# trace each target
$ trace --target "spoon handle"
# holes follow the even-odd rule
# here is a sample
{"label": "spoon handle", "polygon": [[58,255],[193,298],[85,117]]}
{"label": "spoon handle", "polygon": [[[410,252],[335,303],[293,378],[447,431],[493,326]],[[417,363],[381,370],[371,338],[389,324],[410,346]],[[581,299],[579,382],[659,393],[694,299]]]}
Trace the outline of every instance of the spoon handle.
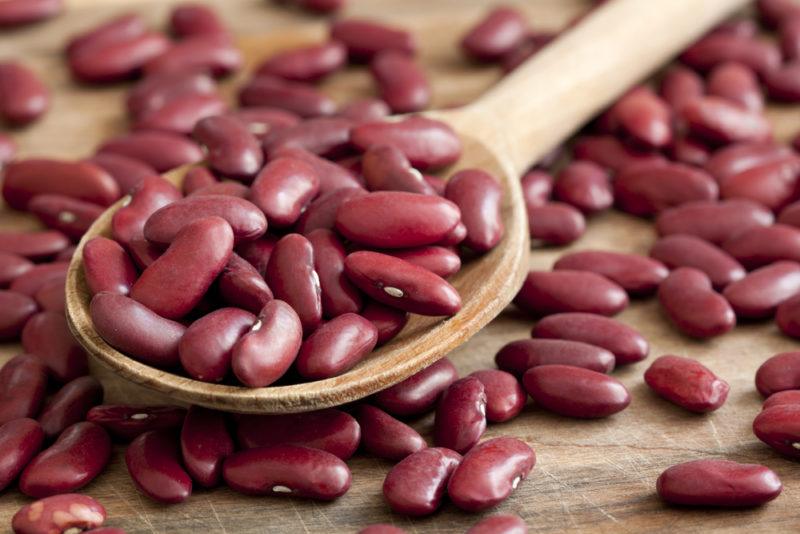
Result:
{"label": "spoon handle", "polygon": [[471,132],[511,165],[514,173],[519,174],[566,138],[595,114],[625,91],[668,60],[714,25],[746,4],[745,0],[611,0],[588,16],[580,23],[547,46],[473,103],[459,110],[453,110],[447,119],[460,131]]}

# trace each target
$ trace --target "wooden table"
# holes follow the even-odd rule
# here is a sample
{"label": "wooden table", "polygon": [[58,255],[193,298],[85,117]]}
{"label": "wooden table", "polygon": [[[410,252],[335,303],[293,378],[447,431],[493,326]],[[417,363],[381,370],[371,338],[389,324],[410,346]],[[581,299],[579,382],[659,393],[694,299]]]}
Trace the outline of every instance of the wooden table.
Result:
{"label": "wooden table", "polygon": [[[651,343],[651,358],[668,353],[696,357],[732,385],[728,403],[715,414],[694,415],[656,398],[641,380],[647,361],[621,369],[614,374],[632,390],[633,402],[626,411],[604,420],[580,421],[551,415],[531,406],[514,422],[490,426],[485,437],[512,435],[531,443],[539,459],[529,479],[496,511],[520,514],[533,532],[655,532],[720,531],[797,532],[800,528],[800,473],[796,464],[779,457],[753,436],[750,427],[762,401],[752,385],[756,368],[773,353],[797,348],[797,342],[782,336],[771,322],[742,325],[721,338],[703,342],[677,335],[652,300],[634,302],[619,318],[639,329]],[[120,446],[106,472],[84,490],[107,506],[110,524],[135,532],[353,532],[370,523],[389,522],[413,532],[462,532],[479,519],[446,503],[440,512],[427,519],[413,521],[390,513],[381,496],[381,483],[391,463],[362,456],[352,459],[353,486],[346,496],[331,504],[288,499],[244,497],[227,489],[199,490],[184,504],[166,507],[139,495],[128,478]],[[177,2],[74,0],[68,14],[38,26],[5,34],[0,39],[0,57],[19,57],[43,75],[55,94],[52,111],[32,128],[12,132],[21,145],[21,156],[87,156],[102,139],[124,128],[124,87],[80,88],[71,82],[60,53],[65,37],[123,11],[139,11],[156,26],[164,24],[170,5]],[[413,28],[419,38],[424,59],[434,81],[436,107],[467,102],[499,77],[497,68],[468,65],[455,48],[461,33],[495,1],[473,0],[354,0],[347,13],[375,17]],[[655,480],[662,470],[675,463],[706,457],[719,457],[766,464],[780,475],[786,488],[777,500],[759,509],[738,511],[676,509],[665,506],[655,496]],[[272,50],[262,35],[279,35],[281,43],[314,41],[323,37],[325,23],[276,6],[264,0],[218,0],[214,2],[244,45],[268,55]],[[593,218],[586,235],[570,249],[599,248],[645,253],[656,236],[650,223],[614,212]],[[533,321],[511,308],[450,357],[464,374],[493,364],[493,355],[506,342],[527,336]],[[535,28],[557,29],[587,5],[579,0],[504,1],[526,10]],[[352,69],[326,84],[326,90],[336,97],[371,93],[370,79],[362,69]],[[800,107],[770,108],[779,137],[786,138],[798,129]],[[13,489],[0,496],[0,528],[7,528],[14,512],[29,500]],[[37,228],[31,217],[4,209],[0,213],[0,228]],[[531,267],[547,269],[564,250],[539,248],[531,253]],[[0,346],[0,362],[20,351],[18,345]],[[106,392],[106,402],[132,402],[113,389]],[[431,417],[413,425],[430,437]],[[233,87],[242,76],[225,84]]]}

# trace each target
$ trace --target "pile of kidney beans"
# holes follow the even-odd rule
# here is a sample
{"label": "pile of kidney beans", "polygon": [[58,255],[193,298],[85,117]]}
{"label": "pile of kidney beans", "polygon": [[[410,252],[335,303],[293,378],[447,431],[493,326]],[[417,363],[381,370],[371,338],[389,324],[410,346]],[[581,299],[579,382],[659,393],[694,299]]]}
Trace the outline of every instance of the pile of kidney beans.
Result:
{"label": "pile of kidney beans", "polygon": [[[413,112],[427,107],[431,94],[411,33],[370,21],[344,18],[332,22],[330,42],[275,54],[263,63],[239,93],[241,107],[232,110],[218,92],[216,79],[240,69],[243,61],[220,19],[208,7],[184,3],[170,13],[170,39],[133,15],[120,16],[69,41],[66,60],[76,81],[97,84],[140,78],[127,95],[132,132],[104,142],[94,156],[80,161],[41,159],[13,160],[14,141],[0,134],[0,162],[6,162],[2,193],[10,208],[30,211],[50,230],[0,233],[0,308],[0,338],[21,339],[24,351],[0,368],[0,450],[10,451],[0,466],[0,491],[17,481],[20,491],[36,499],[13,516],[14,532],[122,531],[103,527],[105,508],[91,497],[75,493],[105,470],[114,442],[126,444],[125,464],[138,490],[160,503],[182,503],[196,487],[226,486],[246,494],[333,500],[347,492],[352,478],[346,460],[359,450],[394,463],[383,484],[384,498],[393,512],[413,517],[435,513],[445,498],[467,512],[487,511],[507,498],[535,466],[535,452],[526,442],[508,436],[480,441],[488,423],[510,421],[521,413],[529,395],[539,407],[569,418],[604,418],[627,408],[632,396],[611,371],[646,359],[650,345],[635,329],[613,318],[633,299],[657,295],[666,317],[685,335],[701,338],[723,335],[739,320],[772,318],[786,335],[800,338],[800,155],[772,140],[762,90],[773,100],[797,102],[800,95],[800,7],[788,0],[761,0],[758,11],[765,28],[777,30],[778,45],[757,36],[758,23],[747,17],[724,23],[687,49],[656,85],[634,87],[584,130],[569,148],[558,149],[521,178],[535,245],[564,245],[579,239],[590,216],[614,206],[637,217],[654,217],[660,237],[647,256],[586,249],[562,255],[551,271],[531,271],[514,303],[537,319],[530,338],[510,342],[495,355],[496,368],[461,377],[447,358],[356,405],[297,415],[230,415],[198,407],[104,405],[102,386],[88,374],[86,355],[70,334],[64,318],[64,280],[73,245],[107,206],[127,194],[112,223],[113,235],[87,241],[84,256],[93,322],[107,343],[148,364],[183,371],[195,379],[214,382],[233,378],[251,388],[275,383],[292,367],[292,379],[316,380],[340,374],[402,330],[409,312],[442,316],[458,313],[459,294],[443,279],[460,270],[460,252],[485,253],[502,239],[499,184],[482,170],[465,170],[446,181],[420,171],[439,170],[458,160],[461,142],[446,125],[416,116],[385,122],[389,112]],[[708,457],[668,468],[656,481],[662,500],[681,505],[739,507],[760,505],[778,496],[782,483],[768,467]],[[785,457],[800,459],[800,351],[769,357],[754,379],[766,402],[752,425],[756,436]],[[692,412],[707,413],[723,406],[730,387],[698,360],[666,354],[654,360],[644,374],[645,383],[663,399]],[[511,71],[555,36],[534,32],[514,9],[496,8],[460,42],[466,57]],[[13,126],[31,123],[48,109],[49,91],[22,63],[0,62],[0,117]],[[339,106],[312,85],[350,63],[368,63],[380,97]],[[24,24],[58,13],[60,1],[7,0],[0,2],[0,27]],[[524,522],[514,515],[492,515],[474,525],[470,533],[527,532]],[[191,168],[180,192],[158,174],[206,159],[206,165]],[[434,411],[433,447],[407,423]],[[318,13],[335,12],[343,0],[297,0],[292,3]],[[371,525],[363,533],[403,532],[392,525]]]}

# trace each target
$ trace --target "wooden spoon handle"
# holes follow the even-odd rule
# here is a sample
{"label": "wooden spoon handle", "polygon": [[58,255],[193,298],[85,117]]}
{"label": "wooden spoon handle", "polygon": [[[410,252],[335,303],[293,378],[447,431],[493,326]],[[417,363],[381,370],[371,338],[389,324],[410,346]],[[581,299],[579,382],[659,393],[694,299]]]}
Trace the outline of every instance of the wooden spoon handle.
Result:
{"label": "wooden spoon handle", "polygon": [[517,174],[521,173],[631,86],[668,60],[714,25],[746,4],[746,0],[611,0],[541,51],[476,101],[465,108],[447,113],[447,120],[453,123],[459,131],[470,132],[510,163]]}

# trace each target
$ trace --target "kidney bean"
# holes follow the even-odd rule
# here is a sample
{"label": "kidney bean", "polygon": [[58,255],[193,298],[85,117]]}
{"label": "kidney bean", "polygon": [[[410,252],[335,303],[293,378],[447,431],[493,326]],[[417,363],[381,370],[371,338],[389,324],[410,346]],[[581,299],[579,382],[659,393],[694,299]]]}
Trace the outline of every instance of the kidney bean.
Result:
{"label": "kidney bean", "polygon": [[514,375],[504,371],[492,369],[486,369],[473,372],[470,376],[479,379],[484,386],[486,398],[486,417],[487,421],[495,423],[508,421],[516,417],[523,409],[527,399],[525,392]]}
{"label": "kidney bean", "polygon": [[579,418],[598,418],[610,416],[625,409],[631,401],[630,394],[623,384],[616,379],[605,374],[583,368],[557,364],[531,367],[523,376],[524,388],[537,404],[546,409],[561,415]]}
{"label": "kidney bean", "polygon": [[37,304],[30,296],[20,293],[14,291],[0,290],[0,340],[7,341],[14,340],[18,338],[27,322],[37,311]]}
{"label": "kidney bean", "polygon": [[507,499],[520,482],[529,474],[535,463],[535,452],[526,443],[515,438],[500,437],[488,440],[474,447],[464,458],[452,474],[447,485],[448,496],[457,507],[467,511],[478,512],[494,506]]}
{"label": "kidney bean", "polygon": [[432,195],[436,193],[420,172],[411,167],[409,162],[404,153],[392,145],[375,145],[367,150],[362,159],[362,171],[367,187],[372,191],[403,191],[413,193]]}
{"label": "kidney bean", "polygon": [[213,79],[207,74],[199,72],[190,72],[180,71],[171,73],[165,73],[148,76],[132,87],[127,96],[126,106],[130,117],[139,118],[163,108],[167,104],[194,95],[216,95],[217,86]]}
{"label": "kidney bean", "polygon": [[369,301],[360,312],[362,316],[372,322],[376,328],[378,333],[377,346],[382,345],[398,335],[405,325],[408,319],[408,313],[373,301]]}
{"label": "kidney bean", "polygon": [[239,100],[242,106],[246,107],[259,106],[267,106],[285,110],[306,118],[332,115],[336,112],[337,106],[333,100],[308,84],[289,81],[274,76],[262,75],[254,78],[239,91]]}
{"label": "kidney bean", "polygon": [[0,426],[0,448],[5,451],[0,466],[0,491],[4,490],[13,482],[28,463],[39,451],[44,440],[44,433],[38,422],[29,418],[20,418],[9,421]]}
{"label": "kidney bean", "polygon": [[66,47],[66,51],[67,55],[72,55],[78,53],[81,49],[102,46],[115,42],[134,38],[144,34],[147,29],[143,19],[139,15],[130,13],[111,18],[107,21],[92,28],[76,35],[69,40]]}
{"label": "kidney bean", "polygon": [[87,43],[75,49],[68,57],[68,62],[71,73],[76,80],[87,83],[106,83],[122,81],[130,78],[137,74],[145,64],[166,52],[170,46],[169,40],[162,34],[157,32],[146,31],[140,34],[124,39],[116,39],[112,41]]}
{"label": "kidney bean", "polygon": [[194,71],[206,72],[216,77],[226,76],[240,69],[243,63],[242,55],[226,34],[206,34],[192,36],[175,43],[159,54],[149,59],[144,66],[144,71],[147,75]]}
{"label": "kidney bean", "polygon": [[784,456],[793,459],[800,459],[800,406],[791,404],[789,405],[778,405],[765,409],[757,415],[753,422],[753,431],[756,437]]}
{"label": "kidney bean", "polygon": [[295,226],[297,232],[307,236],[316,230],[324,229],[327,230],[332,230],[335,225],[336,214],[341,204],[350,198],[365,193],[363,189],[359,187],[347,187],[334,190],[320,195],[310,203],[300,216]]}
{"label": "kidney bean", "polygon": [[758,506],[775,498],[781,493],[782,485],[776,474],[767,467],[756,464],[744,464],[726,460],[712,459],[702,459],[675,465],[664,471],[657,480],[656,489],[661,499],[672,504],[695,506],[712,506],[734,508]]}
{"label": "kidney bean", "polygon": [[304,341],[297,356],[296,368],[301,376],[307,379],[316,380],[328,378],[341,374],[354,366],[373,350],[377,341],[377,329],[370,321],[354,313],[345,313],[320,326]]}
{"label": "kidney bean", "polygon": [[723,198],[743,198],[753,200],[772,210],[778,210],[796,198],[795,191],[797,187],[797,175],[800,170],[800,158],[793,157],[787,159],[772,162],[750,169],[729,177],[721,184],[720,193]]}
{"label": "kidney bean", "polygon": [[723,144],[740,141],[765,141],[771,136],[771,126],[760,112],[744,109],[736,104],[715,96],[707,96],[694,99],[683,106],[680,112],[681,119],[686,122],[691,132],[710,141]]}
{"label": "kidney bean", "polygon": [[719,378],[709,369],[697,361],[689,358],[671,355],[666,355],[658,358],[653,362],[644,374],[645,381],[650,388],[661,397],[687,410],[698,413],[705,413],[717,410],[725,403],[730,388],[727,382]]}
{"label": "kidney bean", "polygon": [[236,253],[253,265],[262,277],[265,275],[268,262],[275,245],[277,242],[277,238],[266,235],[256,240],[238,244],[235,249]]}
{"label": "kidney bean", "polygon": [[22,472],[19,483],[19,490],[27,495],[37,498],[74,491],[88,484],[104,470],[111,456],[111,440],[103,428],[91,422],[78,422],[65,429],[54,443],[35,457]]}
{"label": "kidney bean", "polygon": [[26,125],[36,120],[49,109],[50,98],[49,91],[36,73],[20,62],[12,61],[2,61],[0,65],[0,116],[10,123],[16,125]]}
{"label": "kidney bean", "polygon": [[486,429],[486,409],[487,399],[483,383],[476,377],[471,376],[455,381],[445,390],[438,402],[434,425],[434,441],[437,446],[447,447],[457,452],[462,453],[472,448],[478,441]]}
{"label": "kidney bean", "polygon": [[719,183],[723,183],[729,178],[745,171],[777,161],[781,161],[795,158],[796,154],[789,147],[769,142],[740,142],[718,149],[714,153],[705,166],[706,171],[713,175]]}
{"label": "kidney bean", "polygon": [[[69,493],[68,494],[56,495],[35,501],[24,506],[13,515],[12,522],[12,528],[15,534],[42,534],[63,533],[99,528],[106,519],[106,512],[104,507],[91,496]],[[24,0],[26,4],[30,1]]]}
{"label": "kidney bean", "polygon": [[643,216],[651,216],[665,209],[693,201],[708,201],[717,199],[719,191],[717,184],[708,174],[701,170],[685,165],[675,163],[669,164],[658,163],[654,164],[639,164],[620,173],[614,181],[614,198],[619,208],[634,215]]}
{"label": "kidney bean", "polygon": [[206,118],[219,115],[227,111],[228,107],[226,102],[217,94],[189,93],[166,101],[157,109],[144,113],[138,117],[133,126],[135,130],[162,131],[181,134],[190,134],[198,122]]}
{"label": "kidney bean", "polygon": [[38,290],[45,284],[54,279],[65,280],[67,269],[69,265],[68,262],[55,262],[53,263],[44,263],[36,265],[23,274],[14,279],[9,287],[11,291],[33,297]]}
{"label": "kidney bean", "polygon": [[189,196],[197,192],[222,183],[208,167],[200,166],[189,168],[186,173],[183,181],[181,185],[181,190],[185,196]]}
{"label": "kidney bean", "polygon": [[263,164],[263,155],[257,139],[250,133],[246,125],[234,118],[225,116],[210,116],[201,120],[194,126],[193,135],[202,144],[208,148],[208,157],[210,166],[225,176],[236,178],[246,179],[256,174]]}
{"label": "kidney bean", "polygon": [[183,424],[180,437],[181,453],[187,471],[196,482],[205,487],[213,487],[219,484],[222,474],[222,466],[224,459],[233,453],[235,449],[233,441],[226,424],[225,414],[196,406],[192,406],[189,410]]}
{"label": "kidney bean", "polygon": [[230,369],[233,347],[242,336],[252,328],[256,321],[256,317],[247,311],[236,308],[221,308],[210,313],[192,323],[181,338],[178,349],[181,363],[185,371],[195,379],[210,382],[217,382],[224,379]]}
{"label": "kidney bean", "polygon": [[248,332],[244,333],[233,346],[231,360],[233,372],[242,383],[249,387],[264,387],[276,381],[286,372],[295,359],[300,348],[303,333],[301,320],[289,304],[280,300],[270,300],[259,313],[257,320]]}
{"label": "kidney bean", "polygon": [[345,118],[357,123],[380,121],[390,115],[391,111],[388,105],[382,100],[375,98],[364,98],[351,101],[343,106],[338,112],[338,116]]}
{"label": "kidney bean", "polygon": [[324,43],[301,47],[278,53],[271,57],[260,65],[255,72],[255,76],[269,75],[292,81],[307,82],[315,82],[328,76],[345,66],[347,59],[347,50],[343,44],[335,40],[332,40]]}
{"label": "kidney bean", "polygon": [[661,147],[668,145],[671,141],[673,136],[671,110],[668,104],[649,88],[645,86],[639,86],[629,91],[616,102],[610,112],[619,125],[636,140],[648,146]]}
{"label": "kidney bean", "polygon": [[786,335],[792,337],[800,337],[800,299],[796,296],[786,300],[778,305],[775,316],[775,321],[780,330]]}
{"label": "kidney bean", "polygon": [[191,37],[199,35],[215,35],[226,34],[227,30],[215,11],[210,7],[206,5],[191,3],[174,6],[171,12],[169,22],[171,33],[179,37]]}
{"label": "kidney bean", "polygon": [[92,295],[105,291],[127,295],[130,291],[137,278],[138,274],[127,252],[114,240],[99,236],[87,241],[83,251],[84,271],[87,284]]}
{"label": "kidney bean", "polygon": [[466,246],[479,253],[488,251],[495,247],[503,237],[504,229],[501,214],[502,190],[497,180],[491,175],[481,170],[475,169],[460,170],[448,180],[445,192],[445,197],[457,205],[462,215],[462,221],[467,229],[467,235],[464,241]]}
{"label": "kidney bean", "polygon": [[708,201],[693,202],[669,209],[660,213],[656,221],[656,229],[661,236],[676,234],[688,234],[718,245],[731,238],[751,228],[771,225],[774,220],[772,212],[755,202],[748,200],[731,199],[718,202]]}
{"label": "kidney bean", "polygon": [[431,514],[439,508],[448,482],[453,472],[461,461],[461,455],[450,449],[435,447],[420,450],[408,456],[395,465],[388,473],[383,484],[383,494],[390,508],[396,513],[412,516],[423,516]]}
{"label": "kidney bean", "polygon": [[25,351],[36,356],[48,367],[49,371],[58,381],[63,383],[88,374],[87,355],[81,346],[74,338],[68,327],[65,317],[60,313],[45,311],[32,316],[26,324],[22,332],[22,344]]}
{"label": "kidney bean", "polygon": [[764,362],[759,368],[756,374],[756,386],[758,390],[765,398],[777,392],[787,390],[800,389],[800,352],[785,352],[771,357]]}
{"label": "kidney bean", "polygon": [[660,95],[670,106],[673,110],[678,111],[686,103],[694,98],[702,96],[705,92],[705,85],[702,77],[692,70],[679,65],[675,65],[669,69],[661,81],[660,90]]}
{"label": "kidney bean", "polygon": [[671,273],[659,287],[658,296],[662,307],[669,318],[677,328],[687,335],[699,338],[712,337],[726,333],[734,327],[736,322],[736,315],[725,298],[713,290],[711,280],[700,270],[690,267],[680,267]]}
{"label": "kidney bean", "polygon": [[[29,271],[34,265],[32,262],[20,255],[13,253],[0,251],[0,287],[7,287],[16,278]],[[0,242],[2,241],[2,237],[0,237]]]}
{"label": "kidney bean", "polygon": [[67,427],[84,420],[90,408],[101,403],[103,396],[103,388],[97,380],[89,376],[84,376],[73,380],[64,385],[49,401],[44,407],[38,419],[47,438],[55,438]]}
{"label": "kidney bean", "polygon": [[428,270],[441,277],[445,278],[454,274],[460,270],[461,266],[461,261],[457,253],[451,249],[440,246],[427,246],[408,249],[394,250],[386,250],[384,253],[404,260],[408,262]]}
{"label": "kidney bean", "polygon": [[613,190],[606,171],[592,162],[578,160],[570,163],[560,173],[553,189],[556,198],[573,206],[586,213],[595,213],[606,209],[613,204]]}
{"label": "kidney bean", "polygon": [[90,409],[86,416],[87,420],[102,426],[113,436],[124,441],[129,441],[145,432],[153,430],[170,430],[180,427],[186,414],[186,409],[175,406],[140,406],[118,405],[98,405]]}
{"label": "kidney bean", "polygon": [[77,241],[103,212],[104,208],[96,204],[75,199],[63,195],[53,194],[44,194],[33,197],[26,208],[40,219],[42,223],[49,227],[60,231]]}
{"label": "kidney bean", "polygon": [[593,250],[585,250],[567,254],[558,259],[552,268],[556,270],[572,270],[593,272],[603,276],[618,284],[631,295],[648,295],[655,291],[660,283],[665,279],[669,272],[665,265],[658,261],[644,256],[607,251]]}
{"label": "kidney bean", "polygon": [[500,6],[491,11],[469,30],[460,43],[462,50],[471,58],[483,61],[496,61],[512,51],[521,44],[528,34],[528,23],[518,10],[508,7]]}
{"label": "kidney bean", "polygon": [[573,146],[573,155],[576,160],[589,160],[602,167],[607,168],[614,173],[619,173],[634,165],[647,164],[654,166],[665,161],[663,156],[655,152],[645,151],[623,143],[616,137],[609,135],[601,136],[585,136],[578,138]]}
{"label": "kidney bean", "polygon": [[800,63],[796,60],[795,60],[765,74],[764,81],[767,93],[772,100],[783,102],[797,102],[800,98]]}
{"label": "kidney bean", "polygon": [[12,28],[37,22],[54,16],[60,13],[63,9],[63,0],[6,0],[0,3],[0,27]]}
{"label": "kidney bean", "polygon": [[376,83],[380,97],[390,108],[395,113],[405,113],[423,110],[429,105],[431,98],[431,87],[426,74],[410,55],[405,52],[391,49],[382,51],[374,56],[370,63],[370,71]]}
{"label": "kidney bean", "polygon": [[662,262],[669,268],[691,267],[699,270],[706,274],[716,288],[722,288],[745,277],[747,272],[733,257],[718,247],[699,238],[690,235],[675,234],[660,238],[649,251],[651,257]]}
{"label": "kidney bean", "polygon": [[431,410],[437,402],[443,392],[458,379],[458,373],[454,365],[446,357],[439,360],[408,378],[386,389],[375,394],[374,401],[379,407],[393,415],[401,417],[406,417],[420,415]]}
{"label": "kidney bean", "polygon": [[111,224],[113,237],[122,244],[129,246],[134,239],[143,236],[144,225],[152,214],[161,208],[180,199],[182,194],[169,182],[160,176],[147,176],[131,191],[129,202],[114,213]]}
{"label": "kidney bean", "polygon": [[680,58],[684,63],[697,70],[706,71],[721,63],[729,61],[736,61],[749,67],[759,74],[763,74],[777,68],[781,62],[780,50],[773,43],[727,33],[712,33],[704,37],[688,48],[681,54]]}
{"label": "kidney bean", "polygon": [[715,66],[709,74],[707,87],[709,95],[721,97],[740,105],[749,110],[756,111],[762,110],[764,105],[763,99],[756,75],[750,67],[737,62],[725,62]]}
{"label": "kidney bean", "polygon": [[609,373],[615,368],[615,356],[609,351],[600,347],[577,341],[557,339],[523,339],[508,343],[499,350],[495,357],[495,361],[498,367],[520,377],[529,369],[540,365],[559,364],[580,367],[603,373]]}
{"label": "kidney bean", "polygon": [[533,169],[523,175],[520,182],[526,207],[530,210],[535,207],[540,207],[546,205],[550,198],[553,187],[553,178],[551,174],[542,170]]}
{"label": "kidney bean", "polygon": [[581,212],[570,205],[558,202],[549,202],[541,206],[529,207],[527,210],[530,238],[552,245],[565,245],[573,242],[581,237],[585,231],[586,225],[585,219]]}
{"label": "kidney bean", "polygon": [[192,489],[192,480],[180,463],[180,455],[177,436],[172,431],[157,430],[143,433],[133,440],[127,448],[125,456],[126,465],[131,478],[139,491],[157,502],[168,504],[183,502],[190,496]]}
{"label": "kidney bean", "polygon": [[331,38],[344,44],[347,49],[350,58],[355,61],[368,61],[382,51],[395,50],[411,55],[416,52],[416,44],[411,34],[403,30],[366,19],[347,18],[335,21],[331,26]]}
{"label": "kidney bean", "polygon": [[517,305],[535,316],[541,316],[566,312],[584,312],[605,315],[615,315],[627,307],[629,298],[623,288],[601,275],[586,271],[559,270],[550,272],[544,271],[530,271],[523,285],[514,300]]}
{"label": "kidney bean", "polygon": [[70,262],[78,246],[73,244],[68,246],[59,252],[54,258],[54,262]]}
{"label": "kidney bean", "polygon": [[711,148],[702,140],[690,135],[684,135],[673,139],[672,144],[666,148],[669,158],[677,162],[701,167],[706,164],[711,155]]}
{"label": "kidney bean", "polygon": [[792,405],[796,405],[800,404],[800,389],[793,389],[776,392],[770,395],[762,404],[762,411],[775,406]]}
{"label": "kidney bean", "polygon": [[102,144],[98,151],[100,153],[110,153],[117,154],[140,160],[148,164],[159,172],[165,172],[180,166],[201,161],[204,157],[202,150],[197,144],[183,136],[174,133],[154,131],[139,131],[116,137]]}
{"label": "kidney bean", "polygon": [[256,268],[234,252],[217,279],[217,286],[222,299],[229,304],[256,313],[260,311],[268,301],[273,298],[272,293],[261,275]]}
{"label": "kidney bean", "polygon": [[357,411],[357,418],[362,434],[361,445],[366,452],[380,458],[395,461],[399,461],[427,447],[425,440],[411,427],[391,416],[378,408],[368,405],[362,405]]}
{"label": "kidney bean", "polygon": [[271,154],[271,158],[288,157],[301,160],[310,165],[314,170],[319,180],[320,185],[319,190],[320,195],[326,194],[338,189],[347,188],[362,188],[362,184],[354,173],[330,161],[323,159],[308,151],[299,147],[282,147],[273,154]]}
{"label": "kidney bean", "polygon": [[739,261],[747,268],[754,268],[781,260],[800,261],[800,229],[782,224],[774,224],[770,226],[752,228],[733,237],[724,242],[722,246],[724,250]]}
{"label": "kidney bean", "polygon": [[262,140],[274,131],[297,125],[300,121],[300,117],[292,112],[276,108],[268,107],[249,107],[233,111],[228,113],[228,116],[235,118],[246,125],[250,133],[260,140]]}
{"label": "kidney bean", "polygon": [[739,317],[748,318],[760,318],[772,316],[780,304],[800,292],[800,265],[794,262],[780,261],[755,270],[742,279],[727,286],[723,294]]}
{"label": "kidney bean", "polygon": [[322,303],[320,281],[317,273],[314,269],[314,254],[312,242],[298,234],[288,234],[277,243],[271,255],[267,266],[266,279],[276,298],[286,301],[294,310],[302,323],[304,334],[310,333],[319,325],[322,315]]}
{"label": "kidney bean", "polygon": [[442,240],[438,242],[438,246],[451,247],[455,247],[466,239],[467,231],[466,226],[460,220],[452,230],[448,232]]}
{"label": "kidney bean", "polygon": [[337,236],[332,231],[325,229],[318,229],[308,233],[308,239],[313,248],[314,266],[319,278],[321,290],[322,308],[326,317],[333,318],[346,313],[358,313],[362,307],[362,298],[359,292],[350,282],[344,274],[345,251],[343,245]]}
{"label": "kidney bean", "polygon": [[466,534],[528,534],[528,529],[524,521],[518,516],[511,514],[498,514],[484,518],[470,528]]}
{"label": "kidney bean", "polygon": [[65,280],[57,279],[52,279],[41,286],[41,288],[34,294],[34,299],[41,310],[55,312],[64,315],[66,307],[65,290]]}
{"label": "kidney bean", "polygon": [[101,291],[91,299],[90,312],[95,330],[109,345],[142,362],[160,367],[171,367],[178,363],[178,344],[186,329],[182,324],[160,316],[142,304],[126,296]]}
{"label": "kidney bean", "polygon": [[257,175],[251,189],[251,201],[265,213],[269,222],[277,227],[285,227],[290,226],[296,222],[304,208],[319,191],[319,179],[314,169],[302,160],[288,157],[280,157],[267,164]]}
{"label": "kidney bean", "polygon": [[31,418],[37,415],[44,399],[47,385],[47,370],[43,363],[35,356],[22,353],[7,361],[0,369],[0,425],[4,425],[10,421],[21,418]]}

